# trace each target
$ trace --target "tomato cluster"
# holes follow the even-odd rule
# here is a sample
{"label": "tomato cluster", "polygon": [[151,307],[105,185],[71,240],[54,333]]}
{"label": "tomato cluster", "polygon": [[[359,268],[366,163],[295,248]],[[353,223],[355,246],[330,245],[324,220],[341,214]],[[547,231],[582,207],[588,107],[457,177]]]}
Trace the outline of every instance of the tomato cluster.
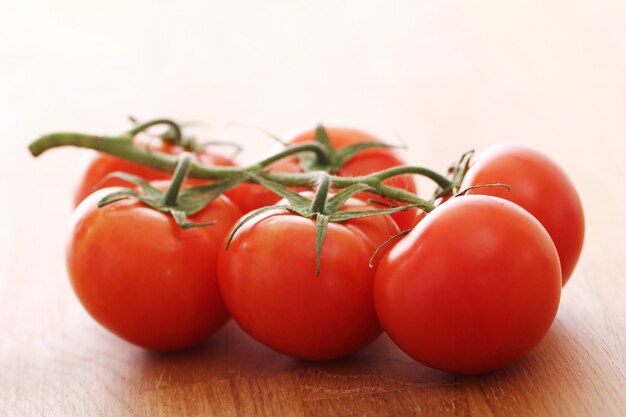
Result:
{"label": "tomato cluster", "polygon": [[[427,205],[408,205],[408,200],[396,199],[365,182],[344,191],[337,187],[311,194],[303,191],[308,188],[273,185],[252,173],[216,198],[202,208],[188,212],[183,229],[175,207],[148,208],[138,190],[128,198],[110,198],[105,206],[102,200],[125,184],[106,182],[113,171],[125,171],[151,181],[171,178],[171,174],[108,155],[96,154],[88,166],[76,193],[76,204],[67,251],[68,272],[77,296],[90,314],[106,328],[131,343],[157,351],[181,350],[199,344],[232,317],[250,336],[281,353],[305,360],[325,360],[346,356],[368,345],[384,331],[408,355],[427,366],[455,373],[484,373],[503,367],[529,352],[547,334],[558,309],[562,285],[570,278],[580,254],[584,235],[584,216],[576,190],[562,169],[539,151],[521,145],[505,144],[490,148],[452,171],[449,187],[439,188]],[[340,178],[360,177],[405,164],[395,152],[374,136],[356,129],[326,128],[323,144],[338,156],[326,170]],[[305,160],[290,156],[273,162],[261,172],[302,174],[310,171]],[[417,185],[411,175],[404,174],[383,180],[381,184],[414,195]],[[232,160],[201,150],[193,156],[196,163],[207,166],[237,166]],[[185,149],[165,142],[151,145],[135,137],[135,147],[177,156]],[[291,139],[291,145],[319,140],[319,129],[307,131]],[[165,181],[144,189],[154,201],[170,184]],[[183,188],[210,184],[210,180],[188,179]],[[364,147],[343,159],[339,158],[357,143]]]}

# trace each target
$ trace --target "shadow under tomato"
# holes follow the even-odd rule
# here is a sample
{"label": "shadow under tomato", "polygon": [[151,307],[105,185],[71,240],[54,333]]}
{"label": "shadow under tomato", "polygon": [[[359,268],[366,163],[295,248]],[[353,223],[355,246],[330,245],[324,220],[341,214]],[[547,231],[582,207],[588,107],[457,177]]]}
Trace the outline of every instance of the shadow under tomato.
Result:
{"label": "shadow under tomato", "polygon": [[323,409],[336,410],[346,406],[353,411],[363,408],[370,401],[395,401],[403,407],[411,407],[428,412],[442,412],[451,407],[471,411],[477,407],[502,408],[518,406],[541,410],[545,402],[554,404],[559,402],[545,400],[544,396],[581,395],[576,383],[584,371],[571,367],[563,359],[576,353],[566,326],[558,321],[543,342],[528,355],[505,368],[489,374],[476,376],[459,376],[431,369],[416,362],[405,354],[384,334],[370,346],[345,358],[321,362],[307,362],[285,356],[268,348],[249,337],[232,320],[199,347],[182,352],[170,354],[154,353],[137,349],[132,359],[139,367],[139,395],[152,406],[172,400],[173,392],[180,404],[205,398],[217,408],[194,409],[192,411],[221,410],[225,407],[242,407],[253,415],[258,414],[258,406],[265,403],[296,404],[307,413],[318,415]]}

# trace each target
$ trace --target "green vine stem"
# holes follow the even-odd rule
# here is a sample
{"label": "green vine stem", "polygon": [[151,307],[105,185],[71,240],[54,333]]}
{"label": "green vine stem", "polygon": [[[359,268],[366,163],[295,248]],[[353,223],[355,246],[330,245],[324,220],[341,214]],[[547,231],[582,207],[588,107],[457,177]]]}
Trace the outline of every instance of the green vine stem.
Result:
{"label": "green vine stem", "polygon": [[310,207],[310,210],[315,213],[324,213],[324,210],[326,203],[331,183],[330,177],[328,173],[322,171],[319,175],[319,181],[318,179],[315,195]]}
{"label": "green vine stem", "polygon": [[416,174],[426,176],[432,180],[438,185],[442,188],[450,187],[452,185],[450,180],[443,176],[429,169],[421,167],[411,166],[397,166],[381,171],[377,172],[375,176],[381,181],[395,176],[407,174]]}
{"label": "green vine stem", "polygon": [[169,186],[163,197],[163,205],[167,207],[175,207],[177,204],[178,196],[182,185],[189,172],[191,161],[191,154],[185,152],[179,155],[179,162],[175,170]]}
{"label": "green vine stem", "polygon": [[[31,154],[35,157],[52,148],[66,146],[72,146],[92,149],[163,171],[174,172],[178,162],[178,157],[137,147],[133,144],[132,136],[137,127],[127,134],[120,136],[101,136],[73,133],[57,133],[45,135],[32,142],[29,147]],[[320,161],[330,161],[329,151],[321,144],[313,142],[291,146],[257,163],[244,168],[205,166],[190,160],[189,177],[208,179],[223,179],[238,175],[243,171],[255,173],[259,176],[286,186],[309,186],[319,178],[319,172],[295,173],[273,173],[262,170],[272,163],[288,156],[303,152],[313,152]],[[360,183],[369,185],[386,198],[415,204],[428,212],[434,209],[433,203],[405,190],[384,185],[382,181],[398,175],[417,174],[428,177],[444,189],[452,188],[452,182],[441,175],[426,168],[407,166],[400,166],[363,176],[353,177],[342,177],[330,175],[329,178],[334,188],[344,188]],[[158,121],[167,124],[167,119]],[[254,178],[247,181],[254,182]]]}
{"label": "green vine stem", "polygon": [[330,164],[331,160],[331,157],[326,148],[316,142],[309,142],[298,145],[292,145],[281,151],[249,167],[248,169],[252,169],[256,167],[260,169],[266,167],[271,164],[286,157],[302,152],[309,151],[314,152],[319,162],[323,164]]}
{"label": "green vine stem", "polygon": [[139,133],[153,126],[160,125],[166,125],[170,127],[174,134],[174,136],[171,141],[172,143],[180,145],[183,141],[183,137],[181,129],[179,125],[175,122],[169,119],[156,119],[138,125],[128,131],[128,132],[132,137]]}

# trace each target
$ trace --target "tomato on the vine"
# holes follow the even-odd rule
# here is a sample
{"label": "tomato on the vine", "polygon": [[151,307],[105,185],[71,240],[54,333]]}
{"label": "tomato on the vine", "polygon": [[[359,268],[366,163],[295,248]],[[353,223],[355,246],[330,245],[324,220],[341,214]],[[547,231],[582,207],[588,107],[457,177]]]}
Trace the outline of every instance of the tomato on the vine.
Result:
{"label": "tomato on the vine", "polygon": [[536,217],[549,233],[558,251],[561,263],[563,284],[567,282],[575,267],[582,249],[585,228],[583,211],[580,199],[573,184],[564,171],[551,159],[537,150],[526,146],[514,144],[500,144],[485,150],[479,154],[471,165],[462,183],[461,188],[493,183],[503,183],[511,187],[509,192],[500,187],[489,187],[472,189],[467,194],[479,194],[497,196],[516,203]]}
{"label": "tomato on the vine", "polygon": [[[101,188],[121,186],[126,187],[133,186],[128,182],[119,178],[111,178],[103,182],[106,177],[113,172],[120,171],[135,175],[149,181],[171,179],[172,173],[155,169],[104,153],[93,151],[86,162],[80,181],[76,188],[74,196],[74,207],[78,206],[88,195]],[[173,155],[178,155],[186,150],[182,147],[160,139],[152,138],[143,134],[137,134],[134,139],[135,146],[157,152]],[[197,162],[210,166],[234,166],[234,162],[223,156],[210,152],[206,147],[195,154]],[[206,181],[190,179],[190,183],[198,184]]]}
{"label": "tomato on the vine", "polygon": [[545,228],[532,216],[520,207],[503,199],[487,196],[462,196],[450,200],[433,211],[383,257],[378,267],[374,287],[375,306],[382,326],[394,342],[411,357],[428,366],[450,372],[469,374],[489,372],[511,363],[531,350],[547,333],[555,317],[560,300],[561,273],[557,251]]}
{"label": "tomato on the vine", "polygon": [[[365,175],[397,166],[406,164],[391,148],[369,148],[358,153],[340,168],[338,175],[346,177],[352,177]],[[347,146],[365,142],[385,142],[379,138],[359,129],[339,127],[326,127],[326,131],[331,142],[335,149],[340,149]],[[401,230],[410,229],[418,223],[418,209],[396,212],[391,215]],[[385,185],[402,189],[414,193],[416,192],[416,183],[410,175],[400,175],[384,181]],[[309,130],[295,136],[289,143],[298,144],[315,140],[315,130]],[[355,197],[364,200],[372,198],[385,201],[378,196],[367,193],[359,193]]]}
{"label": "tomato on the vine", "polygon": [[[375,270],[368,267],[368,261],[379,244],[398,232],[397,226],[389,216],[383,215],[353,219],[340,223],[329,223],[321,257],[320,275],[316,276],[316,221],[278,209],[260,215],[247,222],[235,234],[228,250],[221,250],[218,265],[219,284],[226,307],[236,322],[255,339],[280,352],[297,358],[309,360],[323,360],[342,357],[366,346],[379,336],[381,329],[375,313],[372,293]],[[344,208],[350,210],[362,210],[370,207],[358,200],[350,199]]]}
{"label": "tomato on the vine", "polygon": [[92,194],[79,205],[72,217],[70,238],[67,247],[67,266],[72,285],[80,301],[92,317],[106,328],[125,340],[145,348],[160,351],[181,350],[198,344],[224,324],[229,317],[220,295],[217,280],[217,254],[228,228],[241,216],[240,210],[228,199],[220,196],[201,211],[189,217],[192,222],[216,222],[210,226],[183,230],[168,213],[153,210],[134,198],[123,199],[97,209],[97,202],[116,189],[106,188]]}

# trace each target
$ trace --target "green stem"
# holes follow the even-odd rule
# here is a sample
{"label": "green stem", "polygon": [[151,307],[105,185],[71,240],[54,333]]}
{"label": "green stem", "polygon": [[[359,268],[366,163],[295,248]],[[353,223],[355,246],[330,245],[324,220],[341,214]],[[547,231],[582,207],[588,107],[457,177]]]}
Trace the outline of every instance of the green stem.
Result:
{"label": "green stem", "polygon": [[435,206],[431,201],[425,200],[421,198],[415,194],[400,188],[391,187],[381,184],[379,184],[373,187],[383,196],[394,200],[406,202],[420,206],[424,211],[429,212],[433,211]]}
{"label": "green stem", "polygon": [[[37,156],[49,149],[64,146],[72,146],[96,150],[143,165],[164,171],[173,172],[178,162],[177,157],[158,152],[154,152],[134,146],[130,134],[117,137],[104,137],[92,135],[69,133],[58,133],[42,136],[29,145],[29,150],[33,156]],[[239,172],[237,168],[221,167],[208,167],[195,163],[191,163],[190,175],[197,178],[219,179],[228,177],[234,173]]]}
{"label": "green stem", "polygon": [[331,160],[331,157],[325,147],[315,142],[310,142],[302,144],[290,146],[283,150],[267,158],[262,160],[253,166],[266,167],[272,163],[291,155],[307,151],[314,152],[316,155],[319,163],[324,164],[330,164]]}
{"label": "green stem", "polygon": [[318,175],[319,180],[318,180],[316,193],[312,202],[310,208],[313,213],[324,213],[327,198],[331,183],[330,175],[328,173],[322,171]]}
{"label": "green stem", "polygon": [[181,144],[183,139],[182,131],[179,125],[175,122],[171,120],[167,119],[156,119],[140,124],[127,132],[132,136],[133,136],[153,126],[158,125],[168,125],[174,132],[174,137],[171,142],[175,144]]}
{"label": "green stem", "polygon": [[[97,150],[117,157],[160,170],[170,172],[174,171],[178,163],[177,157],[158,152],[153,152],[146,149],[134,146],[131,133],[117,137],[105,137],[92,135],[71,133],[60,133],[45,135],[39,138],[29,145],[29,149],[33,156],[37,156],[49,149],[64,146],[73,146]],[[450,186],[450,181],[430,170],[420,167],[402,166],[358,177],[348,177],[328,176],[334,188],[344,188],[359,183],[365,183],[375,188],[385,197],[400,201],[418,204],[425,207],[426,211],[432,210],[432,204],[405,190],[379,184],[382,180],[403,174],[420,174],[428,177],[444,188]],[[286,186],[308,186],[319,177],[319,173],[280,173],[258,172],[257,175]],[[225,167],[209,167],[194,162],[190,162],[189,177],[208,179],[224,179],[240,173],[241,168]],[[318,144],[308,143],[288,148],[248,168],[255,171],[279,159],[298,152],[309,151],[315,152],[317,156],[323,158],[327,157],[326,150]]]}
{"label": "green stem", "polygon": [[399,166],[397,167],[393,167],[370,175],[367,177],[375,177],[382,181],[383,180],[400,175],[407,174],[416,174],[428,177],[436,183],[442,188],[446,189],[453,185],[451,181],[445,177],[429,169],[415,166]]}
{"label": "green stem", "polygon": [[169,187],[163,197],[163,205],[166,207],[176,207],[179,193],[182,185],[190,170],[192,159],[190,153],[185,152],[180,154],[178,163],[175,170]]}

